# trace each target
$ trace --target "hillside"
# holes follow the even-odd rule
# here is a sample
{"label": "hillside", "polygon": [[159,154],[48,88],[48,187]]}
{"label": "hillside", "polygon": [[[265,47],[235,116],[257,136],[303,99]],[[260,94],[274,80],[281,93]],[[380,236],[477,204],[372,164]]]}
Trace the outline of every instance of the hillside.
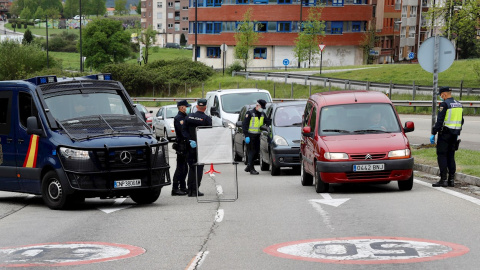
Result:
{"label": "hillside", "polygon": [[[115,7],[115,0],[107,0],[106,3],[106,7]],[[131,6],[130,5],[130,4],[133,5],[137,5],[139,2],[139,0],[127,0],[127,7]]]}

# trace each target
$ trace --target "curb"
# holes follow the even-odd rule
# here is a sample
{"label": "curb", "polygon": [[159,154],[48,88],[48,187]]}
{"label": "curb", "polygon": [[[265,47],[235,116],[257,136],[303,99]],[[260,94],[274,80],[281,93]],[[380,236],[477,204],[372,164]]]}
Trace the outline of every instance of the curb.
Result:
{"label": "curb", "polygon": [[[479,186],[480,186],[480,178],[474,176],[468,175],[461,173],[456,173],[455,178],[456,181],[459,181],[467,183],[472,185]],[[427,165],[419,164],[415,163],[413,169],[419,171],[438,176],[440,173],[439,167],[435,167]]]}

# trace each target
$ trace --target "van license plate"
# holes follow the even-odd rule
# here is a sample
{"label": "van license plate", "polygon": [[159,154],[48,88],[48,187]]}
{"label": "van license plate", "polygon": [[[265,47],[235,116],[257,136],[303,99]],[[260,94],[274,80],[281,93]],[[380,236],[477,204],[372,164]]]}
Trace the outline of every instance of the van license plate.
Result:
{"label": "van license plate", "polygon": [[353,165],[353,170],[354,172],[363,171],[379,171],[384,170],[384,164],[367,164],[363,165]]}
{"label": "van license plate", "polygon": [[141,186],[141,180],[139,179],[134,179],[132,180],[128,180],[114,181],[114,188],[118,188],[129,187]]}

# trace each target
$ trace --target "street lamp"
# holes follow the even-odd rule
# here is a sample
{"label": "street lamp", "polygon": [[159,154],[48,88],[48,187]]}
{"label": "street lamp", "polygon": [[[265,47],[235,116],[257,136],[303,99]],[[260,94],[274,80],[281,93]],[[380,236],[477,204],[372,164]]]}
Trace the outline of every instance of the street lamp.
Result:
{"label": "street lamp", "polygon": [[[300,0],[300,18],[299,33],[302,31],[302,23],[303,19],[302,17],[303,5],[303,1],[305,0]],[[300,54],[298,57],[298,68],[300,68]]]}
{"label": "street lamp", "polygon": [[82,5],[81,0],[79,0],[79,4],[80,26],[80,41],[79,39],[80,45],[80,72],[83,72],[83,64],[82,47]]}
{"label": "street lamp", "polygon": [[46,16],[46,45],[47,61],[47,70],[49,67],[49,62],[48,47],[48,17],[46,14],[45,18]]}
{"label": "street lamp", "polygon": [[194,27],[195,35],[195,45],[194,52],[195,56],[194,57],[196,63],[197,61],[198,49],[197,42],[198,24],[197,18],[197,14],[198,0],[194,0],[195,4],[195,23]]}

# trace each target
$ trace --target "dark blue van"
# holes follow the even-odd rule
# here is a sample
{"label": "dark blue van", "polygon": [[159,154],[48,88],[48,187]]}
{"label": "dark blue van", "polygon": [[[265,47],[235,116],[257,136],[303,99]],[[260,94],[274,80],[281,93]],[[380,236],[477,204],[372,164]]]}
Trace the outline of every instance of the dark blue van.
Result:
{"label": "dark blue van", "polygon": [[140,204],[148,204],[157,201],[163,186],[171,184],[169,173],[168,152],[168,142],[156,140],[141,114],[134,106],[128,94],[120,82],[111,80],[111,74],[101,74],[78,78],[61,79],[54,76],[36,77],[28,80],[0,81],[0,190],[41,195],[46,205],[52,209],[62,209],[91,197],[109,198],[130,196],[133,201]]}

